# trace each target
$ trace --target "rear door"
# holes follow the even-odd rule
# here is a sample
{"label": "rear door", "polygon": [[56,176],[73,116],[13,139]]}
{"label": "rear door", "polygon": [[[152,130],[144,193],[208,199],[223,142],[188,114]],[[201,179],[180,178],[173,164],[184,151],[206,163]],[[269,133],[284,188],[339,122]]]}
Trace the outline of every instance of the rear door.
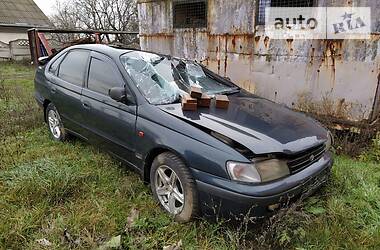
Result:
{"label": "rear door", "polygon": [[133,103],[126,104],[115,101],[109,97],[109,90],[113,87],[124,87],[129,91],[123,78],[116,65],[111,59],[104,55],[96,52],[91,52],[90,59],[87,84],[83,90],[81,99],[82,105],[85,109],[85,118],[91,132],[92,133],[91,140],[98,144],[114,155],[134,165],[136,164],[135,151],[135,141],[136,135],[135,128],[137,106]]}
{"label": "rear door", "polygon": [[72,131],[84,135],[84,127],[83,110],[81,100],[81,92],[83,88],[88,65],[89,56],[90,52],[86,50],[76,49],[68,52],[62,60],[58,60],[52,64],[50,69],[48,71],[48,79],[50,83],[51,100],[60,114],[65,127]]}

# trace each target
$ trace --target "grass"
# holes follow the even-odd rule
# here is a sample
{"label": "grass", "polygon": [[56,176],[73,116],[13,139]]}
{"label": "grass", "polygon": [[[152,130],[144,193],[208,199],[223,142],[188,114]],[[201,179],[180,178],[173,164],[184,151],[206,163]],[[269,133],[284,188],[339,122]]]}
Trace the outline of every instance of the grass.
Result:
{"label": "grass", "polygon": [[[259,249],[274,248],[299,249],[380,249],[380,167],[373,157],[362,157],[355,159],[344,156],[337,156],[330,182],[317,194],[301,203],[293,205],[289,210],[280,211],[277,215],[247,228],[245,223],[234,225],[225,221],[209,221],[202,218],[188,224],[178,224],[163,212],[153,200],[148,187],[141,182],[138,176],[107,155],[76,139],[63,143],[54,142],[49,136],[47,127],[42,121],[42,116],[33,99],[32,68],[10,63],[0,63],[0,222],[0,249],[39,249],[44,247],[36,240],[47,239],[52,245],[45,248],[62,249],[94,249],[116,236],[121,234],[123,248],[134,249],[159,249],[182,241],[183,249]],[[9,75],[21,74],[25,75],[9,80]]]}

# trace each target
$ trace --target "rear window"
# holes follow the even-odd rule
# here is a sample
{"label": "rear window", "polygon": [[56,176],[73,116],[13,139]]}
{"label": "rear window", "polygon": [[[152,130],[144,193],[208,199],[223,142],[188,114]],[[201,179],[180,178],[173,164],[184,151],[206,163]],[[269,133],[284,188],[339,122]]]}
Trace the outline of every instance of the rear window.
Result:
{"label": "rear window", "polygon": [[111,65],[104,62],[96,58],[92,58],[91,60],[89,76],[88,81],[88,89],[89,89],[102,94],[107,95],[109,94],[109,90],[114,87],[120,87],[122,86],[121,82],[117,76],[117,74],[111,66]]}
{"label": "rear window", "polygon": [[82,86],[83,84],[86,69],[88,58],[89,53],[87,51],[83,50],[77,50],[75,51],[71,51],[64,59],[60,65],[58,77],[61,79],[66,81],[75,85]]}

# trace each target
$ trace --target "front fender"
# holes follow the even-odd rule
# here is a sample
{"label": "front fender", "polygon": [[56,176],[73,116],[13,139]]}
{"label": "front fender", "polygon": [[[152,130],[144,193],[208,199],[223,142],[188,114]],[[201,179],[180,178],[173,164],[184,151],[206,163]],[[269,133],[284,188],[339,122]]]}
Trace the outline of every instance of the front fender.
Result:
{"label": "front fender", "polygon": [[[192,133],[203,133],[205,137],[212,141],[207,143],[199,140],[152,121],[138,116],[136,126],[138,131],[143,131],[145,136],[139,138],[140,142],[136,143],[136,151],[145,159],[151,151],[157,148],[169,150],[180,156],[190,168],[196,169],[223,178],[229,178],[228,174],[225,167],[225,163],[229,160],[244,162],[248,160],[233,149],[202,131],[194,127]],[[183,126],[191,126],[184,122]],[[220,148],[216,145],[220,144]]]}

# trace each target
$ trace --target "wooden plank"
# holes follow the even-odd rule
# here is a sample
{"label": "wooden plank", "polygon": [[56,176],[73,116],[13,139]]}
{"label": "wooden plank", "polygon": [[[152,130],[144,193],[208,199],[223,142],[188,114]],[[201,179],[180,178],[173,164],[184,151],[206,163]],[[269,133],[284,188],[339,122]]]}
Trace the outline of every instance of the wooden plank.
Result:
{"label": "wooden plank", "polygon": [[46,38],[44,34],[42,33],[38,33],[38,38],[39,36],[40,41],[43,45],[48,54],[48,56],[51,56],[53,54],[52,51],[51,47],[50,47],[49,43]]}

